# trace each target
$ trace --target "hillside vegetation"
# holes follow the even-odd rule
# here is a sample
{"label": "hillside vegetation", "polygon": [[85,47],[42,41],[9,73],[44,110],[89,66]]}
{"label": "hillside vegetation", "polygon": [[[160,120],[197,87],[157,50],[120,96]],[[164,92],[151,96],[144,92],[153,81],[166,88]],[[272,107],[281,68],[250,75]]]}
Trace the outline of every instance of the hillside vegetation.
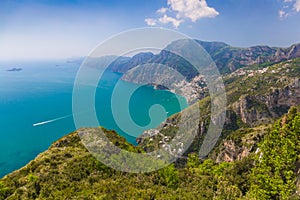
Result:
{"label": "hillside vegetation", "polygon": [[[218,157],[218,161],[232,161],[234,157],[243,157],[256,150],[255,145],[261,138],[266,128],[276,120],[280,118],[283,114],[287,113],[290,107],[299,105],[300,99],[300,58],[286,61],[261,69],[257,69],[257,67],[250,67],[241,69],[229,75],[223,76],[227,98],[227,107],[225,124],[218,144],[216,149],[210,156],[214,158]],[[161,148],[163,139],[162,138],[167,137],[172,138],[177,129],[176,125],[182,114],[179,113],[167,119],[160,134],[153,135],[149,138],[142,138],[138,139],[139,145],[146,151],[152,151],[156,149]],[[210,123],[214,116],[210,116],[210,99],[208,95],[198,102],[198,105],[194,104],[193,106],[199,106],[201,115],[199,117],[199,132],[190,148],[188,149],[187,153],[198,152],[207,131]],[[229,141],[234,151],[230,150],[232,155],[225,155],[219,149],[227,142],[226,138],[234,136],[237,142]],[[241,140],[248,145],[242,145]],[[224,156],[217,156],[221,152]],[[222,159],[227,156],[231,159]],[[261,134],[255,134],[258,130]]]}
{"label": "hillside vegetation", "polygon": [[[141,174],[133,174],[118,172],[107,167],[92,157],[82,144],[77,132],[72,133],[56,142],[45,152],[40,155],[23,168],[3,178],[0,183],[0,199],[260,199],[299,199],[299,182],[296,177],[300,175],[299,169],[300,165],[300,112],[294,107],[282,119],[278,120],[264,136],[262,141],[258,145],[260,150],[238,161],[217,163],[210,159],[200,161],[197,154],[189,154],[186,166],[176,168],[173,164],[156,172]],[[131,151],[138,148],[132,146],[114,132],[105,130],[107,136],[116,144],[123,148]]]}

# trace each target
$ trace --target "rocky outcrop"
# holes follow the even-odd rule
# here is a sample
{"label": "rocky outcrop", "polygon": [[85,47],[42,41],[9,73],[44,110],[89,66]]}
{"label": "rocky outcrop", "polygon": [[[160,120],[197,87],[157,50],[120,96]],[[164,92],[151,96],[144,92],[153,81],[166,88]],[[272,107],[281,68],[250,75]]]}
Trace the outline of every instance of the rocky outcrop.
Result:
{"label": "rocky outcrop", "polygon": [[233,107],[235,111],[239,116],[244,123],[252,126],[258,124],[256,123],[270,122],[270,119],[279,117],[286,113],[291,106],[297,106],[300,101],[300,78],[294,78],[291,83],[283,88],[278,88],[274,89],[269,93],[262,95],[254,96],[248,95],[244,95],[240,97],[238,101],[233,104]]}
{"label": "rocky outcrop", "polygon": [[281,115],[282,115],[282,112],[280,112],[279,108],[286,109],[286,107],[287,107],[293,106],[299,104],[300,100],[300,89],[299,85],[300,81],[300,78],[295,78],[294,81],[295,82],[291,85],[286,86],[282,89],[273,89],[272,93],[268,95],[267,95],[263,98],[261,98],[266,100],[266,104],[270,109],[272,111],[276,113],[274,114]]}
{"label": "rocky outcrop", "polygon": [[274,62],[279,62],[283,60],[287,60],[295,58],[300,57],[300,44],[295,44],[290,47],[288,48],[278,48],[275,54],[272,59],[276,61]]}
{"label": "rocky outcrop", "polygon": [[245,128],[239,129],[233,132],[227,139],[223,140],[219,146],[215,151],[215,156],[214,156],[217,163],[224,162],[233,162],[237,160],[241,160],[246,157],[251,153],[255,153],[259,151],[257,144],[261,141],[263,137],[269,129],[271,125],[264,125],[253,128]]}
{"label": "rocky outcrop", "polygon": [[244,96],[241,96],[239,100],[235,104],[234,103],[235,111],[240,117],[242,121],[246,124],[252,124],[260,119],[266,118],[270,117],[270,112],[269,114],[268,109],[262,109],[258,107],[265,107],[265,105],[261,102],[257,101],[256,97],[247,95]]}
{"label": "rocky outcrop", "polygon": [[230,140],[223,142],[223,147],[221,151],[218,155],[216,159],[217,164],[218,163],[223,162],[233,162],[236,160],[240,160],[245,157],[247,157],[250,153],[251,151],[253,146],[247,147],[248,146],[244,146],[240,147],[235,144],[234,141]]}

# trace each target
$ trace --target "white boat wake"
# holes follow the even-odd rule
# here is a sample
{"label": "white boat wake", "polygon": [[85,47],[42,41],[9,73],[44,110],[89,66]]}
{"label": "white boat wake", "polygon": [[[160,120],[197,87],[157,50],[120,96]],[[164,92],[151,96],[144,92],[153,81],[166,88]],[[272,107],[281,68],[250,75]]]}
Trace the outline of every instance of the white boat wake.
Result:
{"label": "white boat wake", "polygon": [[73,115],[68,115],[66,116],[65,116],[53,119],[41,122],[33,124],[33,126],[38,126],[43,125],[54,122],[60,120],[67,118]]}

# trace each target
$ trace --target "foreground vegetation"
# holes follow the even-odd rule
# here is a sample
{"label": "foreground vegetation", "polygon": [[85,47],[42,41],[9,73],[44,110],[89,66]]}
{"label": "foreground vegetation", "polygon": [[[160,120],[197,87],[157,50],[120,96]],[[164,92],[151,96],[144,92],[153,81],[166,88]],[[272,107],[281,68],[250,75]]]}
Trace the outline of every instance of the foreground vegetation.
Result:
{"label": "foreground vegetation", "polygon": [[[282,119],[277,121],[274,125],[265,135],[262,141],[258,145],[260,150],[238,161],[217,163],[210,159],[200,160],[197,154],[190,153],[187,162],[184,166],[178,167],[173,164],[156,172],[141,174],[132,174],[115,171],[107,167],[92,157],[82,144],[76,132],[65,137],[56,142],[45,152],[41,154],[33,161],[23,168],[3,178],[0,183],[0,199],[223,199],[300,199],[299,192],[299,183],[297,184],[297,176],[299,176],[300,158],[300,112],[293,108]],[[105,131],[108,137],[116,144],[125,149],[132,151],[143,151],[137,147],[133,147],[113,131]]]}

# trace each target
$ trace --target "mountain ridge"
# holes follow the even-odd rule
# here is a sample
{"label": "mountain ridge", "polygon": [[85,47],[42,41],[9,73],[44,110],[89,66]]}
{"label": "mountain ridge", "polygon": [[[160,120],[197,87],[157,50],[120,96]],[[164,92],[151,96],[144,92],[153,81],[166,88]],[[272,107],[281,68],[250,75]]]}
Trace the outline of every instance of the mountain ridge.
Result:
{"label": "mountain ridge", "polygon": [[[206,41],[194,40],[198,43],[203,47],[212,58],[215,62],[221,74],[230,73],[240,68],[255,65],[260,65],[265,63],[272,64],[295,58],[300,57],[300,43],[293,44],[289,47],[285,48],[281,47],[270,47],[265,45],[261,45],[249,47],[241,48],[243,47],[233,47],[225,43],[221,42],[208,42]],[[139,65],[142,65],[148,63],[156,63],[165,64],[170,67],[175,68],[180,68],[184,65],[189,68],[191,68],[189,63],[179,58],[166,52],[166,50],[162,50],[159,54],[145,53],[140,53],[138,62],[134,56],[123,65],[118,66],[114,65],[111,69],[116,72],[125,73],[129,70]],[[191,78],[196,76],[195,71],[190,75],[186,78]],[[173,45],[180,41],[174,41],[169,45]],[[147,55],[143,58],[143,54]]]}

